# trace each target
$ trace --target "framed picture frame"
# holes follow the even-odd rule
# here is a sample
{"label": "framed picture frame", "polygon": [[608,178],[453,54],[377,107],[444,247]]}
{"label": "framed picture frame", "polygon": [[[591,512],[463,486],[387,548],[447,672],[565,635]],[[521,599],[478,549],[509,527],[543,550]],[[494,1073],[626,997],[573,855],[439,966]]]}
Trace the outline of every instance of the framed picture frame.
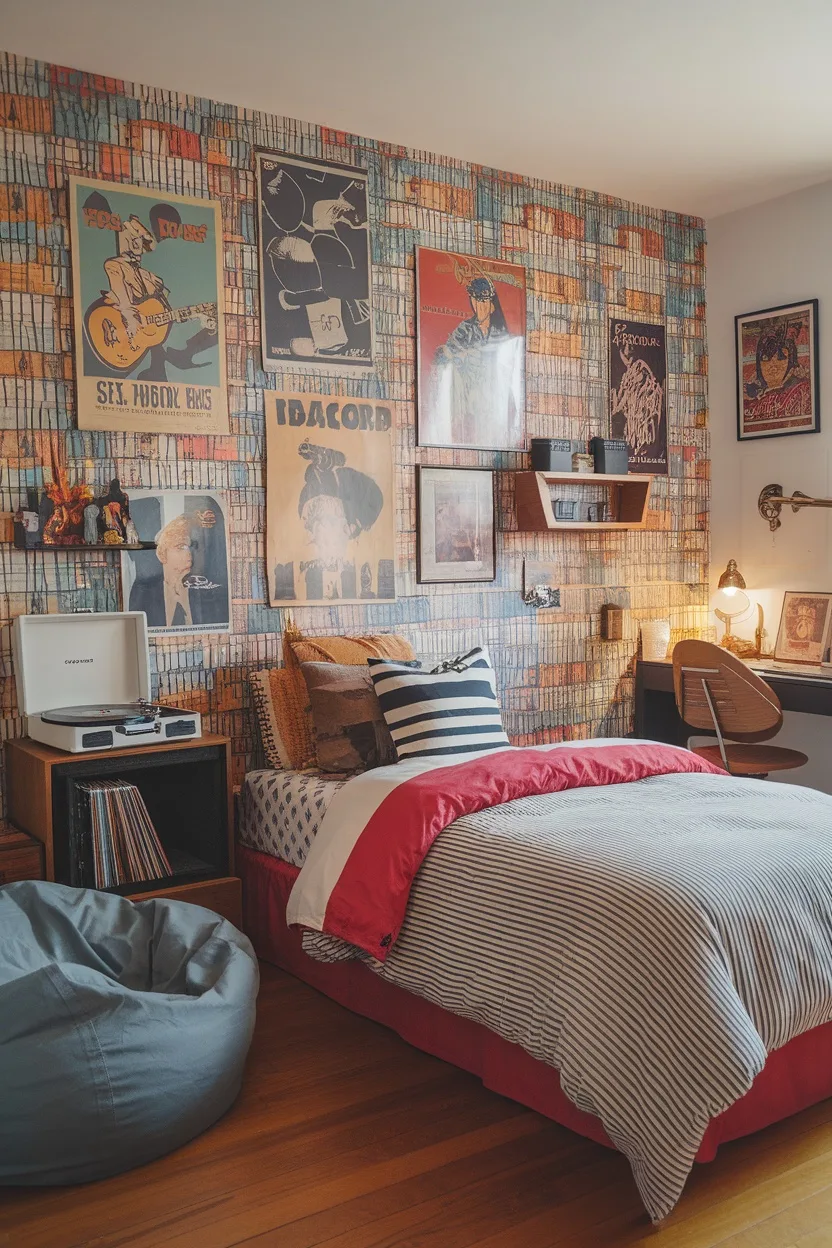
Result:
{"label": "framed picture frame", "polygon": [[496,577],[496,518],[494,494],[494,473],[490,468],[421,466],[417,468],[416,494],[417,502],[417,582],[421,584],[492,582]]}
{"label": "framed picture frame", "polygon": [[810,299],[802,302],[782,305],[735,317],[735,338],[737,381],[737,440],[742,441],[820,432],[818,299]]}
{"label": "framed picture frame", "polygon": [[357,166],[275,152],[259,150],[255,153],[257,198],[262,357],[264,371],[278,373],[295,366],[313,366],[315,370],[362,373],[373,368],[375,346],[369,214],[368,170]]}
{"label": "framed picture frame", "polygon": [[458,449],[525,450],[526,273],[524,266],[491,258],[467,255],[425,247],[416,247],[417,429],[417,445]]}
{"label": "framed picture frame", "polygon": [[827,656],[832,625],[832,592],[786,591],[774,651],[774,658],[778,661],[819,666]]}

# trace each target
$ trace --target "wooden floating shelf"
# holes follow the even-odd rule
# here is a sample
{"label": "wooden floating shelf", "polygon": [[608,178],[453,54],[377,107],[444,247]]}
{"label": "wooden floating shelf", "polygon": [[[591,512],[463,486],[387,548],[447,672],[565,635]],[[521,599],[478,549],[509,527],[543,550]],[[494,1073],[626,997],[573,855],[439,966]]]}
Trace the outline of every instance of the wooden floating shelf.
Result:
{"label": "wooden floating shelf", "polygon": [[[527,532],[556,530],[587,531],[637,530],[646,528],[649,499],[652,476],[639,474],[622,474],[535,472],[515,473],[515,492],[518,529]],[[549,486],[555,485],[588,486],[593,484],[608,487],[614,494],[612,511],[618,520],[600,522],[558,520],[555,515]]]}

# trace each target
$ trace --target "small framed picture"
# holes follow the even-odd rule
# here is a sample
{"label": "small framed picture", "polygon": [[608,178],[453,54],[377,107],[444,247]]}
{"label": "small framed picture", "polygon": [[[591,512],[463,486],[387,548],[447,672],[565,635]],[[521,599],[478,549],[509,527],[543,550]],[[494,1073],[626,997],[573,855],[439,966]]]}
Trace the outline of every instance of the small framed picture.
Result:
{"label": "small framed picture", "polygon": [[737,440],[749,440],[820,431],[818,325],[818,299],[812,299],[799,303],[780,306],[735,317],[737,376]]}
{"label": "small framed picture", "polygon": [[496,533],[494,495],[494,472],[485,469],[424,466],[417,468],[417,582],[422,583],[492,582],[496,575]]}
{"label": "small framed picture", "polygon": [[785,591],[781,616],[773,658],[779,661],[820,665],[827,656],[832,620],[832,593],[820,592]]}

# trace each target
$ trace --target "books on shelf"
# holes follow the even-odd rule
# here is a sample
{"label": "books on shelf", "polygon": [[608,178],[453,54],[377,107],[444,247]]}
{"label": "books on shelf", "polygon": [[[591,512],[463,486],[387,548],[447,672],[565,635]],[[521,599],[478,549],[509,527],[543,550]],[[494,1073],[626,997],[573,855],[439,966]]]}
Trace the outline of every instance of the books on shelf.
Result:
{"label": "books on shelf", "polygon": [[77,786],[79,805],[76,834],[73,838],[71,869],[74,883],[101,888],[110,888],[123,884],[156,880],[174,874],[140,792],[136,785],[117,779],[83,783]]}

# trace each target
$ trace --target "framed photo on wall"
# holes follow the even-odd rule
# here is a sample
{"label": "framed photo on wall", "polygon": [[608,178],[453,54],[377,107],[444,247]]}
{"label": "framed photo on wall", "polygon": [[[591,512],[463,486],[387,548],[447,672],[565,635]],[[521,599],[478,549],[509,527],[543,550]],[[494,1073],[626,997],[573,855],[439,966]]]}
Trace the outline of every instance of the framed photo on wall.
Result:
{"label": "framed photo on wall", "polygon": [[155,550],[121,551],[123,610],[145,611],[150,633],[229,633],[231,626],[231,602],[227,505],[226,497],[218,492],[130,490],[130,513],[141,540],[157,542]]}
{"label": "framed photo on wall", "polygon": [[222,229],[220,202],[128,185],[72,176],[69,180],[78,428],[82,429],[159,433],[225,434],[229,433],[223,300]]}
{"label": "framed photo on wall", "polygon": [[780,306],[735,317],[737,380],[737,439],[742,440],[820,432],[818,325],[818,299],[812,299],[799,303]]}
{"label": "framed photo on wall", "polygon": [[496,578],[496,529],[494,495],[494,473],[487,469],[422,466],[417,468],[417,581],[422,584],[439,583],[488,582]]}
{"label": "framed photo on wall", "polygon": [[370,369],[373,364],[373,320],[367,170],[354,166],[260,151],[256,155],[261,293],[262,364],[266,371],[282,371],[287,365],[305,364],[342,372],[345,368]]}
{"label": "framed photo on wall", "polygon": [[630,472],[667,475],[668,471],[667,399],[666,390],[667,371],[665,326],[612,317],[609,325],[610,409],[610,438],[626,440],[628,447],[628,467]]}
{"label": "framed photo on wall", "polygon": [[423,446],[504,450],[525,450],[526,275],[522,265],[417,246],[416,257],[418,410],[417,443]]}
{"label": "framed photo on wall", "polygon": [[392,406],[385,402],[330,395],[266,391],[266,551],[270,606],[327,605],[395,600],[395,506],[393,458]]}
{"label": "framed photo on wall", "polygon": [[824,661],[829,646],[832,623],[832,592],[819,592],[785,591],[779,627],[773,657],[779,661],[819,665]]}

